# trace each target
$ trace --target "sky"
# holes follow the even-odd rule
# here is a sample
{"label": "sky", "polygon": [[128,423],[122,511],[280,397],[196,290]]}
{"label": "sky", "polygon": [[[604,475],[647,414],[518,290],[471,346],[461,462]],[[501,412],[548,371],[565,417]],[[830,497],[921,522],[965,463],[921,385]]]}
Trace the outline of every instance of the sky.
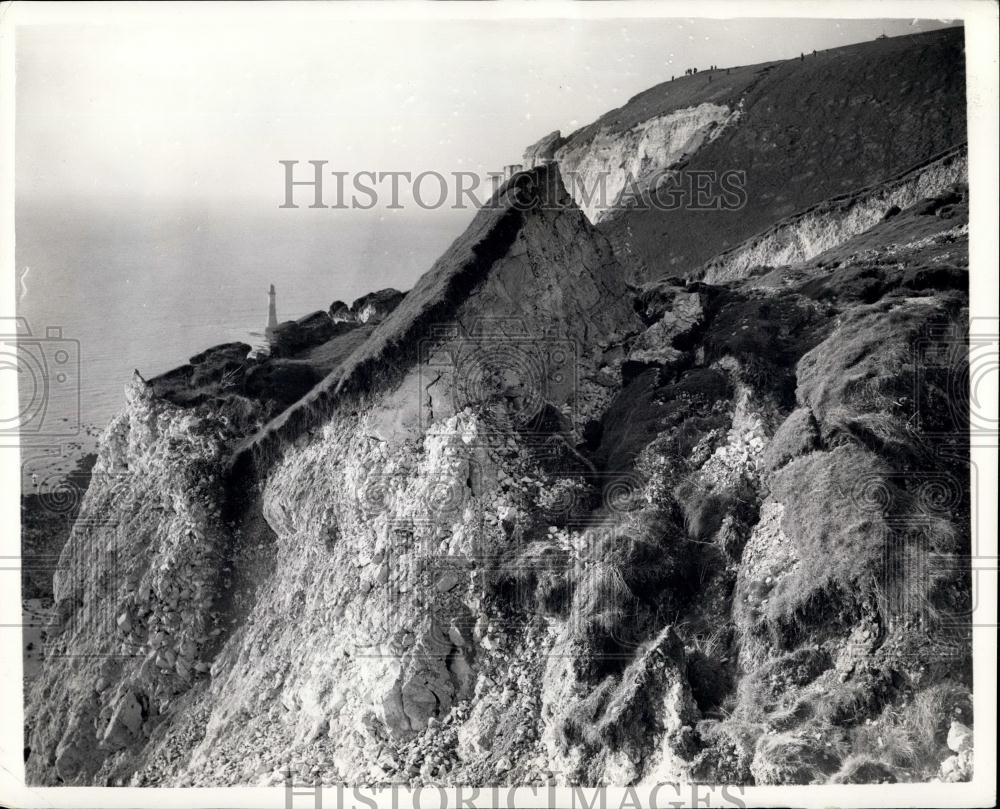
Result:
{"label": "sky", "polygon": [[32,26],[18,28],[16,68],[16,177],[18,200],[47,203],[168,201],[266,210],[282,203],[284,160],[328,160],[330,171],[493,171],[518,160],[525,146],[556,128],[568,133],[627,101],[631,96],[692,66],[752,64],[872,39],[883,33],[893,36],[945,27],[948,22],[904,20],[680,19],[339,21],[321,25],[296,22],[267,27],[199,21],[196,8],[179,22],[151,27],[114,25]]}

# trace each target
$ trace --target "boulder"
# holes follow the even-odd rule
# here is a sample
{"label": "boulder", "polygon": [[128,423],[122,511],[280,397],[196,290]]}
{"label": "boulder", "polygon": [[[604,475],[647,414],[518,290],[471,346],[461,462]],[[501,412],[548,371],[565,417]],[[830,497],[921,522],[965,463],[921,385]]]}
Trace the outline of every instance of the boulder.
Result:
{"label": "boulder", "polygon": [[127,690],[116,704],[110,720],[103,736],[103,741],[105,745],[114,749],[127,747],[140,738],[143,720],[143,709],[138,695],[132,690]]}
{"label": "boulder", "polygon": [[956,753],[961,753],[972,749],[973,741],[973,731],[965,725],[957,721],[952,721],[947,738],[947,744],[950,750]]}
{"label": "boulder", "polygon": [[407,293],[391,288],[386,288],[365,295],[354,301],[351,307],[351,311],[356,321],[360,323],[374,324],[383,321],[401,302]]}
{"label": "boulder", "polygon": [[967,751],[953,755],[945,759],[940,766],[939,775],[943,782],[948,783],[966,782],[971,780],[973,773],[973,755],[971,749]]}
{"label": "boulder", "polygon": [[644,365],[669,365],[681,359],[683,354],[675,343],[686,336],[702,322],[704,311],[699,294],[695,293],[680,292],[674,296],[670,308],[666,310],[661,318],[637,338],[626,360],[626,363]]}
{"label": "boulder", "polygon": [[333,323],[353,323],[358,320],[348,304],[341,300],[337,300],[332,303],[329,309],[329,314]]}
{"label": "boulder", "polygon": [[382,685],[377,701],[380,717],[392,738],[406,738],[427,728],[430,719],[446,714],[455,699],[455,684],[447,667],[447,661],[453,647],[446,631],[433,621],[423,627],[423,634],[417,638],[414,646],[400,657],[391,661],[382,678]]}

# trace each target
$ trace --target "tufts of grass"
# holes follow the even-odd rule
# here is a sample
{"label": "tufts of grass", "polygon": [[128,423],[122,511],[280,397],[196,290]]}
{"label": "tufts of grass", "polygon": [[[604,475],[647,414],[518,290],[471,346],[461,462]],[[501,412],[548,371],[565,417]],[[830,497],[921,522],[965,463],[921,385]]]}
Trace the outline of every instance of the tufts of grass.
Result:
{"label": "tufts of grass", "polygon": [[674,490],[674,496],[682,512],[687,533],[692,539],[705,542],[709,541],[716,535],[725,517],[731,514],[739,518],[741,522],[751,524],[755,520],[758,497],[751,483],[742,477],[735,484],[726,486],[715,486],[708,484],[698,475],[694,474],[683,479]]}
{"label": "tufts of grass", "polygon": [[899,780],[923,780],[936,774],[942,760],[950,754],[947,744],[947,735],[952,720],[957,719],[968,725],[972,723],[971,695],[965,687],[952,683],[940,683],[920,691],[909,701],[887,705],[876,718],[853,729],[851,737],[853,755],[880,762],[896,771],[901,771]]}
{"label": "tufts of grass", "polygon": [[[928,334],[945,332],[952,336],[936,338],[945,345],[958,341],[964,329],[957,323],[961,302],[958,296],[941,295],[940,299],[903,300],[884,300],[874,305],[857,307],[844,314],[829,337],[802,357],[797,366],[797,400],[809,405],[823,429],[824,438],[838,431],[861,434],[869,441],[884,442],[888,450],[914,443],[905,438],[905,425],[917,417],[926,430],[925,418],[937,409],[946,414],[954,411],[945,398],[935,396],[936,391],[947,388],[946,374],[961,372],[960,365],[923,357],[920,352]],[[914,380],[921,384],[919,405],[915,398]]]}
{"label": "tufts of grass", "polygon": [[694,782],[710,784],[741,784],[752,783],[751,765],[756,741],[765,731],[764,726],[728,719],[724,721],[714,720],[701,720],[696,726],[695,730],[702,747],[692,764],[690,776]]}
{"label": "tufts of grass", "polygon": [[807,625],[815,618],[828,622],[831,616],[873,596],[872,586],[880,577],[885,544],[890,535],[880,512],[866,506],[857,490],[859,480],[885,481],[887,473],[882,463],[871,453],[853,447],[839,447],[829,452],[815,452],[792,461],[775,475],[772,484],[772,495],[783,504],[782,531],[793,544],[798,563],[793,571],[779,579],[771,591],[763,614],[773,633],[779,636],[795,629],[795,625]]}
{"label": "tufts of grass", "polygon": [[790,734],[769,734],[761,736],[756,745],[751,771],[757,785],[776,785],[824,783],[840,767],[840,760],[834,752],[826,748],[820,740],[803,738]]}
{"label": "tufts of grass", "polygon": [[865,784],[896,783],[897,779],[895,769],[884,762],[866,755],[852,755],[843,761],[840,770],[831,777],[831,783],[838,784]]}

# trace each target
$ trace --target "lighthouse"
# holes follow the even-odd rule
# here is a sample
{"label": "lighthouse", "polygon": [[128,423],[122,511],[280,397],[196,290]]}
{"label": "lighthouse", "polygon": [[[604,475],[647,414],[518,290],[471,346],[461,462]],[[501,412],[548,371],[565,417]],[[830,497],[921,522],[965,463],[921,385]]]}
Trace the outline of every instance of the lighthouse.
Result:
{"label": "lighthouse", "polygon": [[265,331],[265,335],[269,338],[278,324],[276,312],[276,293],[275,286],[271,283],[268,294],[268,314],[267,325]]}

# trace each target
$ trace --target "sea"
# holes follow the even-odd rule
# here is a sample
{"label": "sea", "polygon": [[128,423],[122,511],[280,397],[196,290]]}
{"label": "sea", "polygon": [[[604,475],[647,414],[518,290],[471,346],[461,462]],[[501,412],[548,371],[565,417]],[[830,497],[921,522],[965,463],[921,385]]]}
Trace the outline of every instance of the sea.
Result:
{"label": "sea", "polygon": [[[408,290],[470,222],[473,211],[282,209],[251,213],[230,206],[194,207],[185,204],[130,203],[92,206],[19,203],[16,207],[16,248],[17,320],[5,319],[0,334],[0,367],[9,372],[11,352],[17,352],[21,433],[22,492],[38,492],[58,484],[95,445],[110,418],[124,406],[124,389],[135,369],[147,379],[182,364],[204,348],[233,340],[259,344],[266,322],[269,284],[276,285],[279,320],[294,319],[387,286]],[[11,414],[2,414],[0,426],[10,432]]]}

